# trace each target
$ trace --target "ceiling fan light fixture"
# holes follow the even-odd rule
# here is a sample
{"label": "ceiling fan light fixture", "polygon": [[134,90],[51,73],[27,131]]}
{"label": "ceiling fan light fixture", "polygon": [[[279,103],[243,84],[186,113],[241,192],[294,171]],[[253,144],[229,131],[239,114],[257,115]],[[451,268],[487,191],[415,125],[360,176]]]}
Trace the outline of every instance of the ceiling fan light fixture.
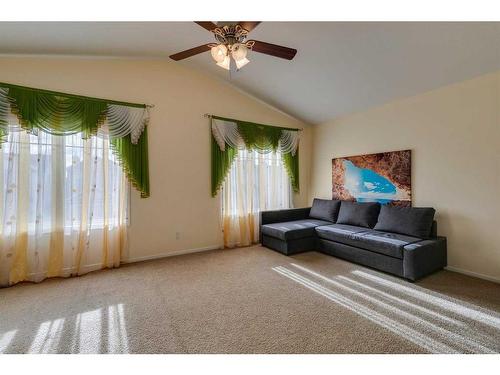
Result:
{"label": "ceiling fan light fixture", "polygon": [[217,62],[217,65],[227,70],[230,70],[230,60],[231,60],[229,55],[226,55],[222,62]]}
{"label": "ceiling fan light fixture", "polygon": [[222,44],[217,45],[211,48],[211,54],[213,58],[217,63],[221,63],[226,59],[228,50],[226,46]]}
{"label": "ceiling fan light fixture", "polygon": [[246,57],[245,58],[238,60],[235,59],[236,66],[238,70],[240,69],[250,62]]}
{"label": "ceiling fan light fixture", "polygon": [[247,40],[249,32],[259,25],[260,21],[223,22],[218,24],[210,21],[195,21],[199,26],[212,33],[215,39],[215,43],[208,43],[170,55],[171,60],[177,61],[210,51],[213,59],[217,65],[227,70],[231,71],[231,60],[234,60],[237,70],[245,66],[250,62],[247,57],[249,51],[268,55],[288,60],[292,60],[295,56],[298,50],[291,48],[282,46],[256,40]]}

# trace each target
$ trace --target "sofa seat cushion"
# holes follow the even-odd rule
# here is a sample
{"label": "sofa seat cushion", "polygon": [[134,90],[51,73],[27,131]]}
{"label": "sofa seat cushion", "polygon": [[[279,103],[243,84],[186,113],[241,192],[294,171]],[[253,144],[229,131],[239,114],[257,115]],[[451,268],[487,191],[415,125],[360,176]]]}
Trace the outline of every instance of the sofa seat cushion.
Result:
{"label": "sofa seat cushion", "polygon": [[403,258],[403,249],[406,245],[421,241],[423,240],[420,238],[394,233],[383,232],[374,230],[370,230],[357,236],[358,247],[379,253],[401,259]]}
{"label": "sofa seat cushion", "polygon": [[356,226],[341,224],[333,224],[329,225],[321,226],[314,228],[319,238],[349,244],[351,239],[353,238],[355,234],[367,231],[369,229],[365,228]]}
{"label": "sofa seat cushion", "polygon": [[315,229],[317,236],[321,239],[332,241],[352,246],[359,247],[356,235],[364,233],[368,231],[368,228],[342,224],[331,224],[333,225],[320,226]]}
{"label": "sofa seat cushion", "polygon": [[315,230],[320,238],[376,252],[385,255],[401,259],[403,258],[403,247],[409,244],[421,241],[421,238],[414,237],[400,234],[383,232],[370,229],[353,226],[337,224],[317,227]]}
{"label": "sofa seat cushion", "polygon": [[292,240],[315,236],[314,228],[330,224],[330,222],[316,219],[303,219],[305,220],[300,220],[262,225],[261,228],[262,234],[265,235],[283,240]]}

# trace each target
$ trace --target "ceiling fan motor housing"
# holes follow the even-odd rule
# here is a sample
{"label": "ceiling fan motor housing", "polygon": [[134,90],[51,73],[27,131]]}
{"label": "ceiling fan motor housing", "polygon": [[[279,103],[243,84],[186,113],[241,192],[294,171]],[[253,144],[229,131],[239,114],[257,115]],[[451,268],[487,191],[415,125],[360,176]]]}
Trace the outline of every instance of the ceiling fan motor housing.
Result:
{"label": "ceiling fan motor housing", "polygon": [[244,42],[248,35],[248,31],[244,29],[238,24],[234,25],[226,25],[219,28],[219,27],[213,30],[216,40],[220,43],[231,46],[238,43],[244,43]]}

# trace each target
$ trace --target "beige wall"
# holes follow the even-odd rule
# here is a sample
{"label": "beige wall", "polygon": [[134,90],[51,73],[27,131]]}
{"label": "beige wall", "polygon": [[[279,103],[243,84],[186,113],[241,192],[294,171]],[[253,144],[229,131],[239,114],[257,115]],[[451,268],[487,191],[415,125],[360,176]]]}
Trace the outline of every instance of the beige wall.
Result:
{"label": "beige wall", "polygon": [[433,91],[331,121],[313,128],[313,143],[310,197],[331,197],[332,182],[331,177],[332,158],[336,157],[404,149],[412,149],[412,185],[414,206],[432,206],[436,208],[439,234],[448,237],[448,263],[450,268],[477,274],[500,281],[500,120],[499,116],[500,100],[500,71]]}
{"label": "beige wall", "polygon": [[[300,153],[301,195],[294,196],[295,206],[306,206],[308,197],[307,184],[309,180],[310,130],[308,126],[236,90],[229,85],[196,71],[188,69],[167,60],[109,59],[73,58],[11,58],[1,57],[0,62],[0,81],[85,95],[135,102],[154,104],[149,131],[149,143],[151,198],[143,199],[133,190],[131,205],[130,246],[129,259],[138,260],[190,250],[217,247],[221,242],[219,222],[220,202],[218,198],[210,198],[210,136],[208,119],[202,116],[206,113],[287,127],[304,127]],[[180,231],[180,239],[176,239],[175,233]]]}

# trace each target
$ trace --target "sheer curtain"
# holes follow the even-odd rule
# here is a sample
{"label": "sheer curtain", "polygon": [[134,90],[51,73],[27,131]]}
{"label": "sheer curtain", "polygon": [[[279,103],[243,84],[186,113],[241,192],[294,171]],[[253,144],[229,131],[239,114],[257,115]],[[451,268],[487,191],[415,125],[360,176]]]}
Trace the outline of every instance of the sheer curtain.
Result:
{"label": "sheer curtain", "polygon": [[40,281],[47,277],[77,275],[97,269],[119,265],[122,252],[126,250],[129,187],[118,161],[111,151],[109,138],[103,134],[83,140],[80,134],[68,136],[53,136],[43,132],[36,135],[13,129],[0,150],[0,286],[7,286],[22,281]]}
{"label": "sheer curtain", "polygon": [[225,247],[246,246],[259,242],[259,211],[289,208],[292,207],[292,189],[289,177],[284,166],[280,152],[261,153],[244,149],[239,151],[223,185],[222,199],[223,235]]}

